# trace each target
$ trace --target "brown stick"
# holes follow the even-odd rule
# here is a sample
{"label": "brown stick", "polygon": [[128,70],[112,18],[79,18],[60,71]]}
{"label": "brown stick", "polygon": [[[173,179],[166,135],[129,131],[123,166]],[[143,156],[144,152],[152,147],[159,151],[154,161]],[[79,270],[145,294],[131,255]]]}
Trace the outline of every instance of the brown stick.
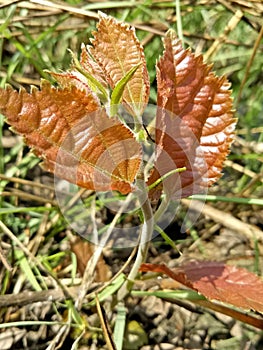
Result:
{"label": "brown stick", "polygon": [[[61,289],[50,289],[52,290],[36,291],[27,291],[16,294],[11,294],[1,295],[0,298],[0,308],[3,307],[18,306],[20,307],[25,305],[32,304],[38,302],[43,302],[48,301],[52,302],[57,301],[61,301],[66,299],[65,295]],[[68,289],[71,295],[77,295],[78,289],[80,287],[69,287]]]}

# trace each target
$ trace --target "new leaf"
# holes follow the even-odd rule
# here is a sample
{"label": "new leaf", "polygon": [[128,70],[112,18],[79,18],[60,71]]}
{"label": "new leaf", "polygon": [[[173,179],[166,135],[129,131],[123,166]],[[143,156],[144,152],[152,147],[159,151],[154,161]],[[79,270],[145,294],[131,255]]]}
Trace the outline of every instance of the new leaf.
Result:
{"label": "new leaf", "polygon": [[149,79],[143,49],[135,34],[134,28],[130,28],[128,24],[117,22],[114,18],[101,14],[99,23],[97,24],[98,31],[93,33],[94,37],[91,41],[93,46],[90,51],[105,73],[105,77],[112,89],[116,86],[119,81],[130,72],[133,67],[138,67],[124,89],[122,97],[123,101],[131,114],[140,121],[143,111],[147,104],[149,96]]}
{"label": "new leaf", "polygon": [[[181,198],[197,193],[203,192],[221,176],[223,162],[229,151],[229,147],[233,139],[233,133],[236,121],[233,117],[231,93],[229,89],[230,85],[225,78],[219,78],[211,71],[211,67],[203,63],[202,56],[195,57],[190,50],[184,50],[173,31],[169,31],[164,38],[165,52],[157,64],[157,74],[158,94],[157,101],[158,107],[156,119],[156,156],[155,167],[148,182],[150,184],[154,183],[157,179],[175,169],[186,167],[186,171],[175,174],[163,182],[165,192],[176,198]],[[162,188],[158,187],[151,191],[149,196],[159,198]]]}
{"label": "new leaf", "polygon": [[37,155],[44,160],[43,166],[47,170],[54,173],[58,176],[85,188],[100,191],[117,190],[124,194],[132,191],[132,185],[141,162],[141,145],[135,141],[133,133],[116,119],[108,117],[93,94],[78,90],[75,86],[58,89],[51,87],[48,82],[43,82],[41,91],[35,88],[29,94],[24,90],[16,91],[9,87],[5,90],[0,88],[0,110],[6,117],[8,122],[16,132],[23,135],[28,146],[32,147]]}

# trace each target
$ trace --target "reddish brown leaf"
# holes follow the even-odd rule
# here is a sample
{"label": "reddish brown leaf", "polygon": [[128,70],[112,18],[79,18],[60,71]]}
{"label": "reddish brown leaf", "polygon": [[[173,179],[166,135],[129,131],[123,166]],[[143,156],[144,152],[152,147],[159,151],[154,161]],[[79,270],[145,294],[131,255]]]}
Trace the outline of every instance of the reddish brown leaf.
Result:
{"label": "reddish brown leaf", "polygon": [[[211,66],[204,64],[201,56],[195,57],[190,50],[184,50],[173,31],[169,31],[164,39],[165,50],[163,56],[157,64],[157,73],[158,95],[157,103],[159,108],[157,112],[156,125],[156,142],[157,146],[155,168],[149,179],[150,185],[160,177],[177,168],[186,167],[186,171],[171,176],[164,183],[165,191],[174,197],[179,198],[202,192],[216,181],[221,175],[223,162],[229,151],[229,147],[233,139],[233,133],[236,121],[233,117],[232,106],[232,100],[230,95],[229,84],[225,78],[219,78],[211,72]],[[159,197],[161,188],[156,188],[150,193],[151,197]]]}
{"label": "reddish brown leaf", "polygon": [[233,266],[229,266],[219,262],[193,262],[172,270],[165,265],[147,264],[143,264],[140,270],[145,272],[148,271],[164,273],[173,279],[190,288],[196,290],[209,299],[213,299],[228,303],[244,309],[251,309],[259,312],[263,312],[263,281],[256,275],[244,269]]}
{"label": "reddish brown leaf", "polygon": [[74,70],[69,70],[71,71],[61,73],[51,72],[49,72],[50,75],[55,78],[58,83],[64,88],[68,88],[75,87],[80,90],[82,90],[86,92],[86,94],[91,94],[92,92],[84,76],[79,72]]}
{"label": "reddish brown leaf", "polygon": [[89,46],[82,45],[82,49],[80,59],[80,63],[81,65],[84,69],[86,71],[96,79],[107,89],[108,85],[105,79],[105,75],[99,64],[94,60],[90,53],[91,47]]}
{"label": "reddish brown leaf", "polygon": [[100,191],[117,190],[124,194],[130,192],[141,161],[141,146],[135,140],[132,132],[116,119],[107,117],[105,110],[101,108],[93,94],[88,94],[75,88],[55,89],[47,82],[43,82],[41,91],[34,88],[29,94],[24,90],[18,92],[9,87],[5,90],[0,88],[0,109],[7,118],[7,122],[13,127],[15,131],[25,136],[26,143],[34,148],[34,152],[44,160],[43,165],[45,169],[54,173],[58,176],[83,187]]}
{"label": "reddish brown leaf", "polygon": [[134,67],[141,63],[131,79],[126,86],[123,93],[123,100],[132,114],[140,118],[148,101],[149,95],[149,81],[143,49],[135,34],[134,28],[130,28],[128,24],[120,23],[113,18],[102,14],[99,22],[97,26],[98,31],[93,33],[94,35],[94,40],[92,40],[93,47],[90,51],[104,71],[106,79],[111,87],[113,89],[120,80]]}

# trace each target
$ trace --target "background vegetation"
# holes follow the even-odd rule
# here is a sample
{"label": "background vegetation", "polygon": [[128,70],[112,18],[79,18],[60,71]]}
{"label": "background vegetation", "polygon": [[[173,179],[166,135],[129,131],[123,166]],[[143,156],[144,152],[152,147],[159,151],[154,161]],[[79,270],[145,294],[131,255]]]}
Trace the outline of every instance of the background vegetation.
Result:
{"label": "background vegetation", "polygon": [[[262,239],[263,215],[262,211],[263,179],[263,91],[262,86],[263,76],[262,65],[263,5],[261,0],[240,1],[209,0],[153,1],[50,1],[34,0],[30,1],[0,0],[0,87],[8,83],[15,87],[30,89],[30,85],[39,85],[41,78],[49,78],[44,69],[55,71],[66,70],[69,66],[71,58],[67,48],[79,53],[81,42],[86,43],[95,28],[99,10],[135,26],[137,35],[144,46],[151,83],[151,104],[156,102],[155,64],[162,51],[162,36],[170,28],[174,28],[186,47],[190,47],[197,53],[203,53],[207,61],[214,64],[214,69],[219,75],[226,74],[232,84],[234,103],[238,120],[237,135],[225,167],[224,175],[210,191],[203,213],[198,222],[184,233],[179,232],[189,201],[184,199],[176,221],[166,231],[178,248],[171,247],[168,240],[158,237],[152,244],[150,260],[155,262],[166,261],[171,266],[175,265],[180,251],[184,259],[196,258],[221,260],[241,266],[262,275],[263,250]],[[58,208],[53,187],[53,178],[39,167],[39,160],[24,145],[22,139],[11,132],[1,116],[0,121],[0,255],[2,263],[0,267],[0,345],[1,349],[70,349],[77,348],[102,349],[103,341],[95,309],[87,303],[91,301],[88,297],[81,310],[76,310],[72,301],[63,296],[66,288],[74,295],[93,247],[78,239]],[[217,349],[259,349],[263,346],[262,333],[247,325],[233,322],[212,312],[204,314],[204,310],[191,308],[185,299],[172,305],[165,301],[177,316],[168,316],[171,324],[155,323],[147,305],[152,300],[135,297],[129,303],[131,308],[126,335],[126,349],[148,349],[162,343],[185,349],[192,348]],[[105,251],[92,289],[103,286],[109,278],[117,273],[131,253],[109,250]],[[96,210],[108,225],[113,214],[106,210],[102,202],[96,200]],[[110,303],[104,302],[110,321],[114,320],[115,312]],[[165,331],[162,338],[160,329],[156,332],[160,324]],[[95,198],[95,194],[89,194],[90,202]],[[140,289],[149,288],[146,281]],[[37,294],[37,304],[31,304]],[[1,299],[11,294],[13,298]],[[200,321],[200,316],[207,316]]]}

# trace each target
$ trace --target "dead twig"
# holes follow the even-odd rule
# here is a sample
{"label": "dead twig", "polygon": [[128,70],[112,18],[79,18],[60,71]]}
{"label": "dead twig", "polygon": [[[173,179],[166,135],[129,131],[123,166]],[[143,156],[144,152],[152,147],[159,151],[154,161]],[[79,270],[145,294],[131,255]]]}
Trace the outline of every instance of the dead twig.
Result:
{"label": "dead twig", "polygon": [[7,260],[3,251],[1,247],[1,244],[0,246],[0,259],[5,267],[8,271],[12,271],[12,268]]}
{"label": "dead twig", "polygon": [[[49,302],[62,301],[66,299],[65,295],[61,289],[50,289],[52,290],[36,291],[27,291],[16,294],[12,294],[0,295],[0,308],[3,307],[18,306],[20,307],[38,302]],[[72,295],[77,295],[79,287],[73,286],[75,287],[69,287],[68,290]]]}

